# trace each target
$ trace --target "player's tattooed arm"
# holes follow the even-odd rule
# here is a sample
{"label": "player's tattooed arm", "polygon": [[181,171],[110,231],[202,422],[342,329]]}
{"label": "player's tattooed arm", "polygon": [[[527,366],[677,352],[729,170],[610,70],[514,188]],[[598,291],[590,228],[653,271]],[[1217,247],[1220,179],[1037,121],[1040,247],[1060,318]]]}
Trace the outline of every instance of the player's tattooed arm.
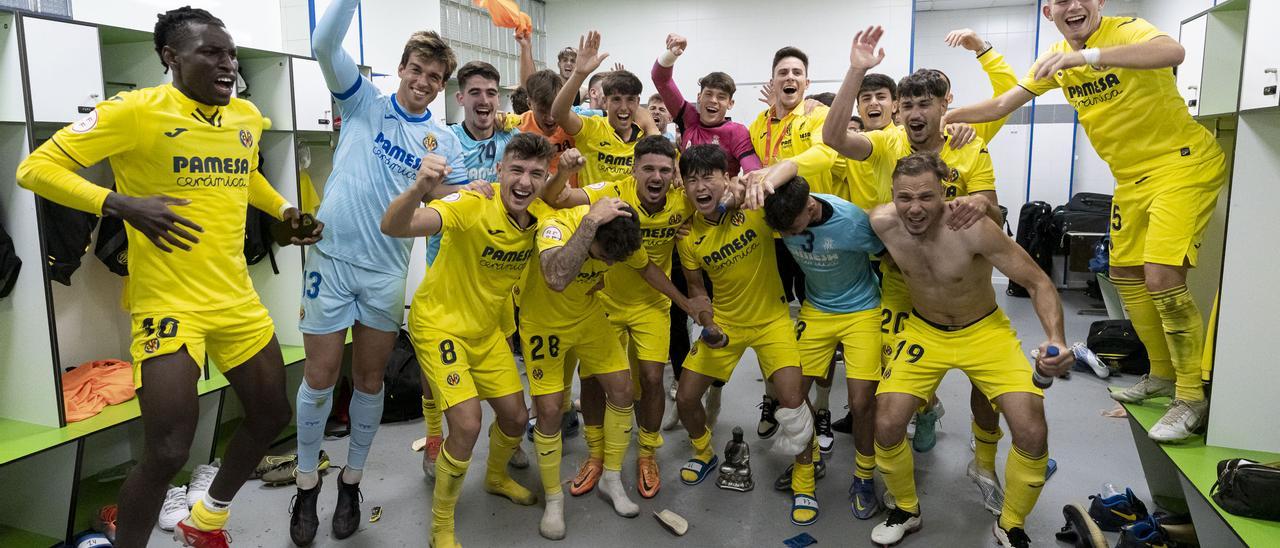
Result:
{"label": "player's tattooed arm", "polygon": [[539,257],[544,279],[550,288],[557,292],[564,291],[578,274],[589,255],[590,247],[594,240],[598,227],[618,217],[630,216],[623,201],[617,198],[606,197],[593,204],[581,223],[564,246],[543,251]]}

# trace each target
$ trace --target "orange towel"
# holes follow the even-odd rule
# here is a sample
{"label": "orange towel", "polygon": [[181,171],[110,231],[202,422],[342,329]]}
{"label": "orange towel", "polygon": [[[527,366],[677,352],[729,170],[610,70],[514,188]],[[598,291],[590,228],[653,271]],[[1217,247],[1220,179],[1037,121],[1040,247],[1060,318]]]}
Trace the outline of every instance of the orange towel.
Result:
{"label": "orange towel", "polygon": [[135,397],[132,369],[131,363],[115,360],[101,360],[86,363],[62,374],[62,389],[67,422],[73,422],[83,420],[94,416],[107,406],[127,401]]}
{"label": "orange towel", "polygon": [[474,0],[475,5],[488,11],[494,24],[499,27],[515,29],[518,35],[528,35],[532,29],[532,24],[530,16],[522,11],[512,0]]}

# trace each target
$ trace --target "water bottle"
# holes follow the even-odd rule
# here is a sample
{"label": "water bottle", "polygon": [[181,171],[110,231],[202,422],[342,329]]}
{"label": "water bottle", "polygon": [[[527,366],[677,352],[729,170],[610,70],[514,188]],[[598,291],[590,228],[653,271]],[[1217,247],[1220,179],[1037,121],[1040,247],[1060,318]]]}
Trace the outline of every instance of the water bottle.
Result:
{"label": "water bottle", "polygon": [[[1038,365],[1033,365],[1033,384],[1040,389],[1048,389],[1053,383],[1053,378],[1045,375],[1040,372]],[[1050,345],[1046,351],[1047,356],[1054,357],[1059,354],[1058,347]],[[1033,358],[1039,359],[1039,352],[1036,348],[1032,353]]]}
{"label": "water bottle", "polygon": [[1116,488],[1112,483],[1109,482],[1104,484],[1103,489],[1101,495],[1104,500],[1115,496],[1124,494]]}

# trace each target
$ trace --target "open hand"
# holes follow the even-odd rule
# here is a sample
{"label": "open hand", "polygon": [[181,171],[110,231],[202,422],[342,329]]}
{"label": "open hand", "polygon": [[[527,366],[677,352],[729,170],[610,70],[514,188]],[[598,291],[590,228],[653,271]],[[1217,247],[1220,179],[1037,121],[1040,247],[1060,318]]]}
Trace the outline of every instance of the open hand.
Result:
{"label": "open hand", "polygon": [[580,38],[580,44],[578,50],[577,62],[575,66],[575,72],[584,75],[588,75],[597,70],[609,55],[608,53],[600,53],[601,36],[599,32],[592,30]]}
{"label": "open hand", "polygon": [[204,232],[200,226],[173,211],[172,206],[184,206],[190,204],[189,200],[162,195],[142,198],[126,196],[115,192],[109,194],[103,205],[103,213],[121,218],[145,236],[158,248],[167,253],[172,252],[171,246],[186,251],[191,249],[190,244],[198,243],[199,239],[194,233]]}

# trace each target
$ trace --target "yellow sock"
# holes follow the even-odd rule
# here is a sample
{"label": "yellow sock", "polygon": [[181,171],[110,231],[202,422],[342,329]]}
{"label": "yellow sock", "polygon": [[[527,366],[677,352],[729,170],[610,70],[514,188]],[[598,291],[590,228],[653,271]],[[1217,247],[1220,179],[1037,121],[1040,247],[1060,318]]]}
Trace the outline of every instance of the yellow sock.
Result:
{"label": "yellow sock", "polygon": [[1005,497],[999,524],[1007,530],[1017,527],[1023,527],[1025,518],[1034,507],[1044,485],[1048,459],[1047,453],[1036,457],[1031,457],[1014,445],[1008,456],[1005,472]]}
{"label": "yellow sock", "polygon": [[634,409],[633,405],[619,407],[610,402],[606,402],[603,432],[603,465],[605,470],[614,471],[620,471],[630,443]]}
{"label": "yellow sock", "polygon": [[566,388],[562,391],[562,398],[561,413],[562,415],[570,413],[572,410],[572,376],[573,374],[572,369],[566,369],[565,375],[566,379],[565,384]]}
{"label": "yellow sock", "polygon": [[1150,376],[1167,380],[1173,380],[1177,377],[1171,360],[1169,347],[1165,337],[1161,316],[1142,279],[1112,278],[1113,284],[1119,294],[1136,332],[1146,348],[1151,366]]}
{"label": "yellow sock", "polygon": [[428,437],[443,436],[443,429],[442,422],[443,414],[436,405],[434,400],[423,396],[422,399],[422,409]]}
{"label": "yellow sock", "polygon": [[[708,428],[701,436],[690,439],[694,452],[693,458],[705,463],[710,461],[714,457],[714,453],[711,449],[711,432]],[[681,478],[688,482],[697,481],[697,476],[691,471],[681,469]]]}
{"label": "yellow sock", "polygon": [[983,430],[976,422],[972,422],[971,429],[975,438],[975,457],[978,467],[990,471],[994,471],[996,455],[999,440],[1003,437],[1003,431],[998,427],[994,432]]}
{"label": "yellow sock", "polygon": [[527,489],[510,477],[506,467],[508,462],[520,443],[520,436],[507,436],[494,422],[489,431],[489,453],[486,464],[485,489],[489,493],[506,497],[517,504],[526,505],[533,505],[536,501],[536,497]]}
{"label": "yellow sock", "polygon": [[587,446],[590,457],[596,459],[603,459],[605,452],[604,442],[605,434],[603,425],[589,425],[583,424],[583,436]]}
{"label": "yellow sock", "polygon": [[[816,483],[815,476],[814,465],[812,462],[807,464],[795,463],[792,475],[792,488],[793,494],[803,494],[813,496],[816,492]],[[796,522],[805,523],[813,520],[818,513],[812,509],[792,509],[792,517]]]}
{"label": "yellow sock", "polygon": [[[919,514],[919,506],[914,479],[914,471],[913,456],[904,439],[891,447],[886,447],[876,443],[876,464],[881,472],[887,490],[895,497],[897,507],[912,514]],[[1043,482],[1043,473],[1041,477]]]}
{"label": "yellow sock", "polygon": [[1201,368],[1203,333],[1203,325],[1200,312],[1192,296],[1184,285],[1151,294],[1153,300],[1161,318],[1165,339],[1171,356],[1172,366],[1176,373],[1176,398],[1185,401],[1196,402],[1205,400],[1201,380]]}
{"label": "yellow sock", "polygon": [[854,474],[856,478],[867,480],[873,479],[873,476],[876,465],[875,454],[864,454],[860,451],[856,451],[855,456],[855,470]]}
{"label": "yellow sock", "polygon": [[816,441],[816,436],[810,441],[811,451],[811,462],[816,463],[821,460],[821,454],[820,449]]}
{"label": "yellow sock", "polygon": [[640,457],[655,456],[657,448],[664,446],[664,440],[660,432],[655,431],[651,432],[641,427],[639,430],[639,437],[638,449]]}
{"label": "yellow sock", "polygon": [[457,460],[449,454],[446,447],[442,446],[436,464],[436,476],[433,491],[431,533],[433,537],[442,536],[452,537],[454,529],[454,512],[470,461]]}
{"label": "yellow sock", "polygon": [[190,514],[192,524],[198,529],[202,531],[213,531],[224,529],[229,517],[229,509],[213,510],[208,508],[203,500],[199,500],[193,507]]}
{"label": "yellow sock", "polygon": [[561,433],[557,432],[553,435],[548,436],[535,429],[535,449],[538,454],[537,458],[545,494],[554,495],[562,492],[560,480],[560,470],[562,447]]}

